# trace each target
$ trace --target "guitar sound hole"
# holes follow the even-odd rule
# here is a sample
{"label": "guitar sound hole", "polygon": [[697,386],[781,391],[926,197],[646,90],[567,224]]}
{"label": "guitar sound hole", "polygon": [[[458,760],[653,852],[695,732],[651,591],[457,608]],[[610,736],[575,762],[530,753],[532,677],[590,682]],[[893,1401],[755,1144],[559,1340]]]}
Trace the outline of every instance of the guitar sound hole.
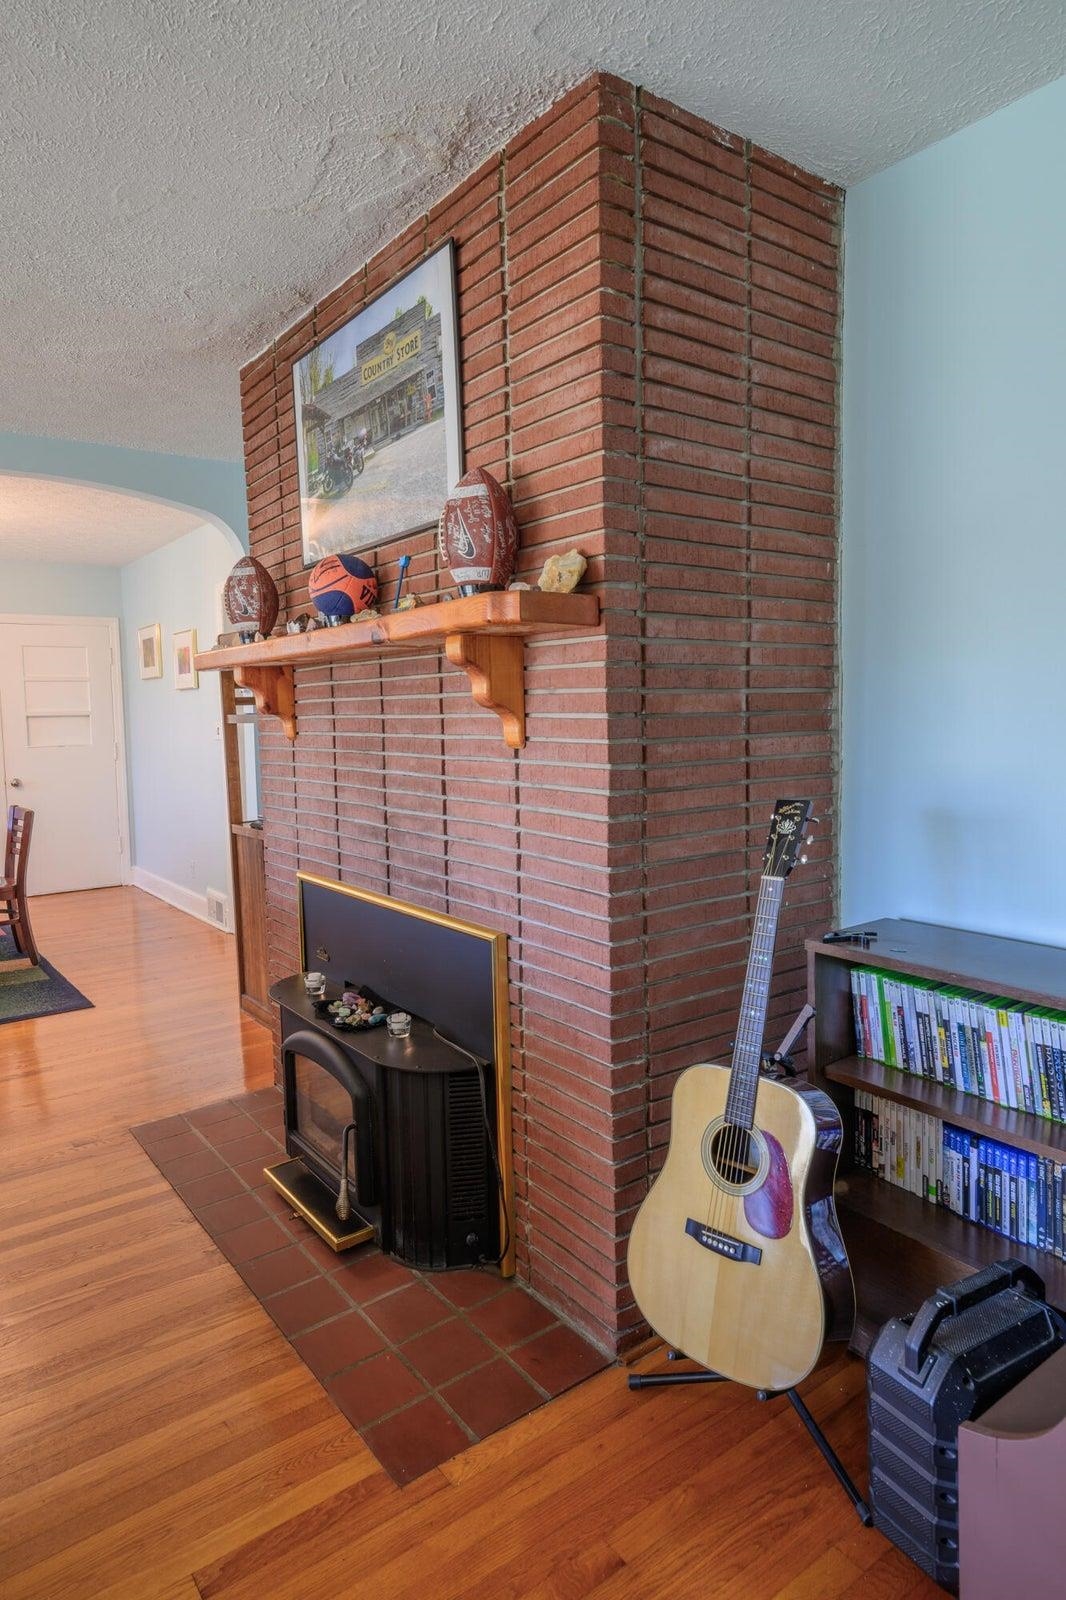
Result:
{"label": "guitar sound hole", "polygon": [[759,1173],[761,1161],[761,1149],[751,1131],[731,1124],[724,1124],[715,1131],[710,1143],[710,1158],[714,1171],[723,1182],[733,1187],[742,1188],[751,1183]]}

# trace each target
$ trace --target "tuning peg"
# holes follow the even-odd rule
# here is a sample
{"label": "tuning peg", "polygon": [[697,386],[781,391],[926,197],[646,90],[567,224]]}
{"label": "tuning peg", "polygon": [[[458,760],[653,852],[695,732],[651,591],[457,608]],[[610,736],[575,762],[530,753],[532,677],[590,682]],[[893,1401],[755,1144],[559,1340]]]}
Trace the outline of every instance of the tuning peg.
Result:
{"label": "tuning peg", "polygon": [[811,846],[814,842],[814,838],[813,834],[808,836],[805,842],[807,846]]}
{"label": "tuning peg", "polygon": [[800,864],[806,864],[808,859],[807,855],[804,854],[799,857]]}

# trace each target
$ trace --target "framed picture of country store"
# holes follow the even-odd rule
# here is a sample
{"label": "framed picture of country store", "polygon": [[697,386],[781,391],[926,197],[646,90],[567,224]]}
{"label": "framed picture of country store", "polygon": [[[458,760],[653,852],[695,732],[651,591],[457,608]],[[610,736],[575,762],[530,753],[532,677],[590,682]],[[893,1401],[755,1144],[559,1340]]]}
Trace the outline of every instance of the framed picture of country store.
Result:
{"label": "framed picture of country store", "polygon": [[454,248],[449,240],[293,365],[304,564],[309,566],[328,554],[363,550],[435,524],[448,494],[463,473]]}

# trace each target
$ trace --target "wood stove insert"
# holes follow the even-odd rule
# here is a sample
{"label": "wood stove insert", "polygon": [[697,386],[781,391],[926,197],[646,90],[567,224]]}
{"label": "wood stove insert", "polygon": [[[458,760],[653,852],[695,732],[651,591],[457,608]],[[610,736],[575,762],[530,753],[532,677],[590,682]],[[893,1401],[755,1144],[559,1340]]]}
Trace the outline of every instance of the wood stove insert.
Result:
{"label": "wood stove insert", "polygon": [[367,986],[413,1016],[410,1037],[397,1040],[382,1027],[355,1033],[337,1030],[308,998],[299,974],[273,985],[270,996],[280,1005],[286,1146],[290,1160],[267,1174],[335,1250],[374,1236],[383,1250],[422,1270],[498,1262],[504,1276],[513,1273],[512,1183],[505,936],[374,894],[302,874],[299,879],[302,962],[327,976],[327,1000],[349,987]]}

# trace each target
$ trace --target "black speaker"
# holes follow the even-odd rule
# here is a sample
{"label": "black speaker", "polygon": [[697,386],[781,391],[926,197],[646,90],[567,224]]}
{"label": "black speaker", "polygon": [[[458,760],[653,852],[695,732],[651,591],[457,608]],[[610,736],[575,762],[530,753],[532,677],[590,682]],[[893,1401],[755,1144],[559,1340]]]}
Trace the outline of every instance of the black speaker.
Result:
{"label": "black speaker", "polygon": [[870,1467],[870,1497],[875,1526],[939,1584],[957,1594],[959,1579],[957,1435],[959,1424],[982,1413],[1066,1341],[1066,1322],[1044,1302],[1044,1281],[1023,1263],[1012,1259],[995,1264],[955,1284],[938,1289],[915,1314],[890,1320],[881,1330],[870,1352],[868,1376]]}

